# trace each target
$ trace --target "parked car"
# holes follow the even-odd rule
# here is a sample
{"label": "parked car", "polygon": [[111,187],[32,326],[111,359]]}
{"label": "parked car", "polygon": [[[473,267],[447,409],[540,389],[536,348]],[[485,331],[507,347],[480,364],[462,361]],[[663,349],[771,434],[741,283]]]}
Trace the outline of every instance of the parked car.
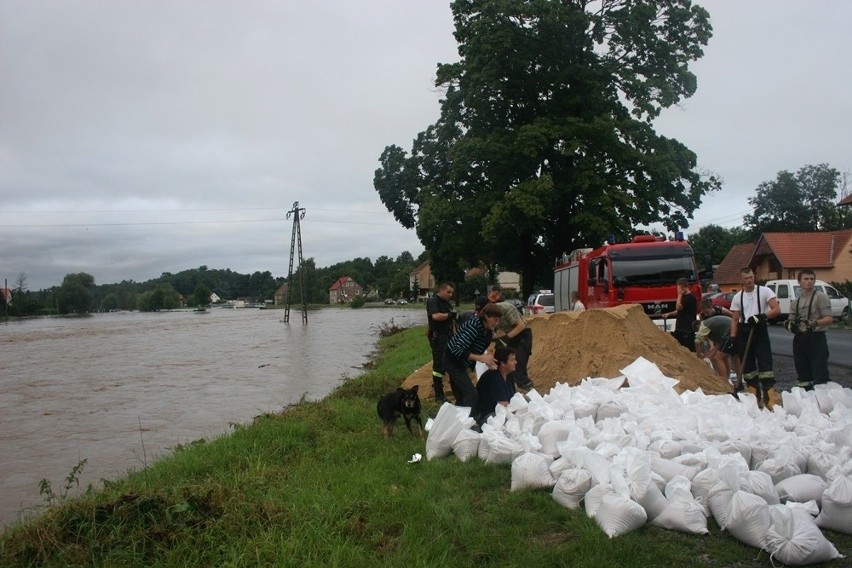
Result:
{"label": "parked car", "polygon": [[[781,308],[781,315],[775,319],[770,323],[776,323],[780,321],[784,321],[789,317],[791,302],[801,294],[801,288],[797,280],[788,279],[786,280],[771,280],[765,285],[775,292],[779,304]],[[814,288],[815,290],[824,292],[829,298],[831,305],[831,313],[834,318],[848,318],[850,307],[850,300],[844,296],[832,286],[821,280],[816,280]]]}
{"label": "parked car", "polygon": [[542,313],[553,313],[555,310],[555,298],[553,293],[548,290],[542,290],[529,296],[527,303],[524,309],[524,315],[534,315]]}
{"label": "parked car", "polygon": [[391,305],[395,304],[395,302],[392,298],[388,298],[384,300],[384,304],[387,305]]}
{"label": "parked car", "polygon": [[730,310],[731,304],[733,297],[739,292],[724,292],[726,293],[721,293],[711,298],[711,302],[714,307],[721,307]]}
{"label": "parked car", "polygon": [[718,292],[707,292],[703,293],[702,298],[703,299],[712,299],[722,294],[723,293],[716,291]]}
{"label": "parked car", "polygon": [[400,299],[396,301],[397,306],[398,305],[404,305],[408,304],[408,301],[404,299]]}

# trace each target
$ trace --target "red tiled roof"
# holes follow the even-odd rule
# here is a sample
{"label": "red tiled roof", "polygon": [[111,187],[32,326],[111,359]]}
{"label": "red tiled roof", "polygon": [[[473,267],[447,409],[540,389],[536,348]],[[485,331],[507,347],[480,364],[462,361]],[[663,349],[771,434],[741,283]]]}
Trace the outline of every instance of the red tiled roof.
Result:
{"label": "red tiled roof", "polygon": [[336,280],[329,289],[329,291],[331,291],[338,290],[346,281],[350,279],[351,278],[347,276],[343,276]]}
{"label": "red tiled roof", "polygon": [[838,206],[852,206],[852,194],[851,194],[842,199],[838,204]]}
{"label": "red tiled roof", "polygon": [[774,254],[782,266],[787,269],[806,268],[829,268],[834,266],[834,262],[845,247],[852,235],[852,228],[843,231],[799,233],[764,233],[761,237],[755,250],[762,252],[770,252]]}
{"label": "red tiled roof", "polygon": [[714,274],[714,281],[719,284],[728,284],[735,283],[739,284],[741,280],[740,270],[744,267],[749,266],[755,250],[755,245],[752,243],[737,244],[732,248],[719,265]]}

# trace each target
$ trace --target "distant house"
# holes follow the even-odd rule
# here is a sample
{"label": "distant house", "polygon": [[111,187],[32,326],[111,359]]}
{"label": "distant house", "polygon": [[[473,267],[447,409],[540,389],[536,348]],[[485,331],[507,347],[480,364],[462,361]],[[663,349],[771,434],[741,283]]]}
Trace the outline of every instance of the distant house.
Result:
{"label": "distant house", "polygon": [[804,268],[812,268],[819,279],[829,282],[834,281],[841,282],[852,279],[852,228],[840,231],[805,233],[764,233],[756,244],[751,266],[755,269],[756,279],[762,281],[791,278],[795,279],[798,271]]}
{"label": "distant house", "polygon": [[849,195],[848,195],[840,201],[837,205],[840,206],[852,206],[852,194],[851,194]]}
{"label": "distant house", "polygon": [[2,299],[3,303],[7,305],[12,305],[12,291],[7,288],[0,288],[0,299]]}
{"label": "distant house", "polygon": [[213,291],[210,295],[209,301],[213,304],[215,304],[221,302],[221,298],[214,292]]}
{"label": "distant house", "polygon": [[715,270],[713,280],[719,287],[719,292],[731,292],[740,290],[742,286],[742,279],[740,275],[740,271],[744,266],[749,266],[752,258],[755,246],[754,243],[737,244],[732,248]]}
{"label": "distant house", "polygon": [[431,271],[431,262],[427,260],[409,273],[409,290],[416,291],[418,301],[427,299],[434,290],[436,283],[435,279]]}
{"label": "distant house", "polygon": [[735,246],[720,264],[713,278],[722,291],[733,291],[742,285],[738,270],[745,266],[753,268],[757,282],[764,282],[775,279],[795,279],[799,270],[806,268],[813,269],[819,279],[829,282],[844,282],[852,279],[852,228],[840,231],[801,233],[763,233],[757,242]]}
{"label": "distant house", "polygon": [[284,305],[286,301],[288,290],[288,284],[284,283],[275,291],[274,296],[274,305]]}
{"label": "distant house", "polygon": [[329,303],[336,304],[348,303],[363,294],[363,288],[349,276],[342,276],[333,283],[329,290]]}

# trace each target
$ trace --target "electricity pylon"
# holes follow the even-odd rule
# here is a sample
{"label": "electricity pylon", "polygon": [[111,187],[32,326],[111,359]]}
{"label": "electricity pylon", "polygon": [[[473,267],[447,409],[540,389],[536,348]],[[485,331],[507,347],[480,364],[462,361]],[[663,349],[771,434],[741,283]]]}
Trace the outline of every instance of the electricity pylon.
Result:
{"label": "electricity pylon", "polygon": [[305,298],[303,269],[303,255],[300,228],[300,220],[304,218],[305,214],[305,208],[299,208],[299,201],[293,203],[293,209],[287,212],[286,219],[293,217],[293,223],[287,282],[287,291],[286,295],[284,323],[289,323],[289,319],[291,303],[291,292],[293,285],[294,254],[296,246],[298,245],[298,261],[299,287],[301,298],[303,324],[307,325],[307,309]]}

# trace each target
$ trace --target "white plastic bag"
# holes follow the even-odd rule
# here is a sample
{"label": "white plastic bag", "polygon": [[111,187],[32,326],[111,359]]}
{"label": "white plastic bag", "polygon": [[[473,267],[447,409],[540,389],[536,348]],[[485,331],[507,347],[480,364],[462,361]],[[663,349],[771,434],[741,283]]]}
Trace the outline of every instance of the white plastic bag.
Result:
{"label": "white plastic bag", "polygon": [[525,452],[512,461],[511,472],[511,491],[526,489],[552,488],[555,482],[550,472],[549,467],[552,462],[552,458],[544,454],[537,452]]}
{"label": "white plastic bag", "polygon": [[470,429],[462,429],[457,436],[453,443],[452,451],[460,461],[465,462],[474,457],[478,456],[479,447],[482,434]]}
{"label": "white plastic bag", "polygon": [[770,523],[765,541],[765,547],[770,553],[770,559],[774,562],[779,561],[787,565],[799,566],[825,562],[842,557],[832,543],[827,540],[811,517],[805,512],[795,511],[789,507],[782,505],[774,505],[769,507]]}
{"label": "white plastic bag", "polygon": [[428,460],[448,456],[452,451],[453,443],[461,430],[471,427],[476,422],[470,416],[470,407],[458,407],[451,404],[442,404],[429,432],[426,443],[426,456]]}
{"label": "white plastic bag", "polygon": [[763,548],[766,538],[770,523],[769,506],[762,497],[741,490],[735,492],[732,497],[724,528],[728,531],[738,540],[748,545],[758,548]]}
{"label": "white plastic bag", "polygon": [[852,535],[852,478],[842,475],[835,478],[824,491],[822,497],[822,509],[815,523],[822,528]]}
{"label": "white plastic bag", "polygon": [[562,471],[557,480],[552,492],[552,496],[555,501],[564,507],[571,509],[578,509],[580,502],[591,488],[592,482],[591,474],[587,471],[579,468],[575,468]]}
{"label": "white plastic bag", "polygon": [[820,504],[826,485],[825,481],[821,478],[815,475],[809,474],[800,474],[782,480],[777,483],[775,487],[781,502],[792,501],[802,503],[813,500]]}
{"label": "white plastic bag", "polygon": [[647,516],[644,509],[637,503],[630,499],[628,486],[624,479],[618,474],[612,474],[613,490],[602,497],[600,505],[594,518],[597,523],[609,538],[626,534],[642,527],[647,522]]}

